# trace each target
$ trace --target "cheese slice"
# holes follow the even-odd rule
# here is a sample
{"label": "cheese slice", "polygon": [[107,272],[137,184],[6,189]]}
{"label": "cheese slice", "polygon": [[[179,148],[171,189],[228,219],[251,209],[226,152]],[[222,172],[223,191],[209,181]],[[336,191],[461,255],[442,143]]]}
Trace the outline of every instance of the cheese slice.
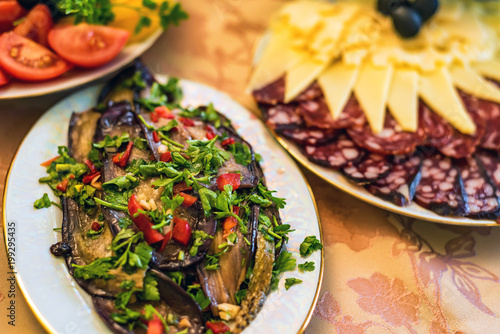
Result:
{"label": "cheese slice", "polygon": [[292,2],[284,6],[278,15],[287,21],[287,23],[302,33],[307,35],[321,23],[321,16],[322,12],[327,12],[332,10],[337,5],[326,1],[316,1],[305,0],[299,1]]}
{"label": "cheese slice", "polygon": [[477,75],[474,71],[467,67],[460,65],[455,65],[450,68],[450,72],[454,84],[463,91],[476,97],[486,100],[495,102],[500,104],[500,90],[497,86]]}
{"label": "cheese slice", "polygon": [[285,74],[286,70],[301,62],[307,55],[298,51],[292,46],[293,40],[293,36],[290,30],[284,29],[275,29],[272,33],[266,46],[254,70],[248,86],[249,91],[250,90],[258,89],[274,81]]}
{"label": "cheese slice", "polygon": [[485,77],[493,79],[497,81],[500,81],[500,59],[497,59],[493,60],[481,62],[480,62],[473,64],[473,69],[480,74]]}
{"label": "cheese slice", "polygon": [[394,71],[390,89],[387,102],[389,110],[401,128],[405,131],[416,132],[418,125],[418,72],[415,70],[407,68],[395,68]]}
{"label": "cheese slice", "polygon": [[382,67],[378,67],[367,61],[363,66],[360,71],[358,79],[354,87],[355,94],[367,118],[373,132],[378,133],[383,129],[385,117],[386,106],[393,70],[392,65]]}
{"label": "cheese slice", "polygon": [[443,67],[437,71],[420,74],[419,91],[419,95],[433,111],[443,118],[459,131],[465,134],[473,135],[476,130],[475,124],[464,106],[462,101],[454,87],[451,77],[447,69]]}
{"label": "cheese slice", "polygon": [[322,62],[315,59],[311,57],[307,57],[304,61],[293,67],[288,70],[286,74],[285,83],[285,94],[284,99],[285,103],[287,103],[294,99],[298,95],[310,85],[327,66],[328,62]]}
{"label": "cheese slice", "polygon": [[342,112],[350,96],[355,83],[358,77],[359,71],[357,66],[344,64],[342,61],[337,61],[318,77],[318,82],[322,89],[325,99],[334,120],[337,119]]}

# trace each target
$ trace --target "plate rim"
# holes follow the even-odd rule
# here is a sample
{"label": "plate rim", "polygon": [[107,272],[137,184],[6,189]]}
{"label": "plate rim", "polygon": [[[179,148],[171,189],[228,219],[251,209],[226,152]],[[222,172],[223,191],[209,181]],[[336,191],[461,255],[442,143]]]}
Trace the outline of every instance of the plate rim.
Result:
{"label": "plate rim", "polygon": [[[7,205],[6,197],[9,185],[12,168],[20,150],[27,138],[29,133],[35,128],[40,120],[48,111],[61,102],[72,95],[63,97],[53,104],[44,112],[39,117],[26,133],[22,140],[17,147],[16,151],[8,167],[5,179],[2,202],[2,213],[4,238],[3,239],[6,258],[9,265],[7,254],[8,252],[7,246],[8,242],[7,237]],[[50,333],[57,333],[51,325],[49,321],[43,316],[28,292],[23,280],[15,268],[14,273],[16,279],[16,283],[21,291],[22,295],[35,317],[45,330]],[[319,278],[315,293],[309,310],[302,324],[297,333],[300,334],[304,333],[311,320],[318,301],[322,286],[324,277],[325,255],[325,246],[320,251],[320,259]],[[313,204],[317,219],[320,241],[324,245],[324,237],[322,225],[316,199],[312,189],[299,164],[294,161],[296,167],[302,177],[307,188]],[[193,83],[215,90],[224,95],[233,102],[239,105],[249,113],[255,115],[266,129],[270,130],[260,117],[235,100],[228,94],[209,85],[192,80],[180,78],[178,80]],[[287,151],[286,153],[291,154],[278,137],[271,130],[273,139],[278,141],[283,148]],[[165,76],[165,74],[161,74],[153,73],[154,76]],[[73,93],[78,94],[83,88]],[[16,264],[12,264],[16,268]],[[98,86],[98,83],[93,86]]]}
{"label": "plate rim", "polygon": [[[384,200],[384,202],[380,203],[373,200],[374,195],[362,196],[355,192],[349,187],[345,187],[330,180],[320,171],[315,168],[314,163],[310,162],[303,154],[290,150],[290,146],[299,146],[277,134],[274,130],[270,128],[266,125],[266,127],[286,151],[305,168],[329,184],[355,198],[374,206],[390,212],[417,219],[424,221],[441,224],[459,226],[481,227],[492,226],[496,226],[500,225],[492,220],[475,220],[465,217],[458,217],[440,216],[430,210],[436,217],[423,217],[417,213],[405,210],[405,207],[399,207],[390,202]],[[470,221],[453,221],[453,219],[467,219]],[[331,172],[336,172],[332,168]],[[352,184],[353,187],[358,185]]]}
{"label": "plate rim", "polygon": [[[118,65],[118,67],[107,73],[103,75],[99,75],[95,77],[86,78],[84,77],[81,82],[65,87],[61,89],[53,88],[43,91],[32,93],[28,95],[20,93],[16,95],[12,95],[4,96],[0,95],[0,101],[10,101],[18,99],[27,98],[31,98],[60,93],[66,92],[72,89],[82,88],[86,85],[91,84],[96,81],[118,72],[122,69],[127,66],[137,58],[141,57],[146,51],[150,49],[153,45],[165,31],[160,26],[156,31],[144,41],[130,44],[125,46],[125,48],[131,45],[143,44],[145,48],[143,51],[136,55],[130,60]],[[33,84],[37,84],[46,82],[50,82],[52,80],[47,80],[45,81],[33,82]],[[63,99],[56,101],[53,105],[57,104],[57,103]]]}

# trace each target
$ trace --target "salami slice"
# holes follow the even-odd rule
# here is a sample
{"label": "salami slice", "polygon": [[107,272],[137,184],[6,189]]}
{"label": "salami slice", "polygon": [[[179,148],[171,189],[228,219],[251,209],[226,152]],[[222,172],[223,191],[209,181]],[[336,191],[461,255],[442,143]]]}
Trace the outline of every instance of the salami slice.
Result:
{"label": "salami slice", "polygon": [[308,158],[310,160],[319,164],[336,169],[339,169],[362,159],[364,155],[364,151],[359,148],[355,143],[344,135],[341,135],[334,141],[330,143],[318,146],[306,145],[304,147],[304,153]]}
{"label": "salami slice", "polygon": [[340,131],[338,130],[333,130],[314,128],[300,128],[296,129],[290,130],[285,130],[281,131],[281,134],[286,137],[293,140],[295,142],[300,145],[320,145],[329,142],[339,135]]}
{"label": "salami slice", "polygon": [[426,135],[426,143],[431,146],[438,148],[443,146],[447,144],[452,140],[453,134],[453,130],[452,126],[448,124],[445,120],[435,113],[430,110],[421,100],[419,106],[419,121],[420,125],[423,129]]}
{"label": "salami slice", "polygon": [[[257,102],[267,104],[274,105],[284,102],[285,88],[285,79],[286,78],[282,77],[268,85],[260,89],[253,91],[253,95]],[[303,101],[312,100],[317,98],[323,95],[321,88],[317,82],[314,82],[297,96],[293,101]]]}
{"label": "salami slice", "polygon": [[320,98],[299,103],[298,111],[303,117],[307,125],[325,129],[338,129],[347,128],[356,125],[363,126],[366,122],[366,118],[359,104],[355,98],[351,97],[343,111],[338,118],[334,120],[324,98]]}
{"label": "salami slice", "polygon": [[468,213],[466,202],[466,197],[462,187],[461,180],[458,170],[453,165],[451,159],[440,154],[435,154],[423,159],[420,182],[417,186],[415,196],[415,201],[423,207],[433,211],[440,215],[464,215]]}
{"label": "salami slice", "polygon": [[362,126],[357,126],[347,129],[348,134],[356,144],[372,152],[387,155],[403,155],[413,152],[418,145],[422,144],[425,138],[425,134],[423,129],[419,127],[415,133],[401,131],[397,125],[397,123],[391,115],[387,113],[383,130],[377,134],[373,133],[368,123]]}
{"label": "salami slice", "polygon": [[500,206],[495,186],[490,182],[489,178],[484,171],[473,157],[457,161],[457,165],[463,184],[463,188],[467,196],[466,199],[468,210],[467,216],[473,218],[481,218],[496,219]]}
{"label": "salami slice", "polygon": [[491,152],[483,150],[481,150],[475,153],[475,158],[483,168],[486,174],[490,180],[496,188],[497,194],[500,198],[500,161],[496,153]]}
{"label": "salami slice", "polygon": [[390,157],[374,153],[371,153],[366,155],[364,159],[359,163],[349,165],[343,168],[342,171],[347,178],[356,183],[360,185],[368,184],[374,182],[383,177],[389,172],[391,168]]}
{"label": "salami slice", "polygon": [[500,105],[496,103],[488,101],[479,100],[479,106],[480,114],[485,121],[485,132],[480,142],[480,146],[487,149],[500,150]]}
{"label": "salami slice", "polygon": [[265,107],[263,110],[267,125],[271,128],[277,131],[288,129],[292,129],[300,127],[303,125],[303,121],[299,114],[295,111],[295,106],[291,104],[285,105],[281,105],[274,106],[267,109]]}
{"label": "salami slice", "polygon": [[369,192],[376,196],[389,201],[399,206],[406,206],[410,204],[415,194],[416,188],[420,181],[420,171],[422,160],[421,156],[415,153],[409,156],[394,156],[392,163],[392,168],[386,176],[371,184],[366,187]]}

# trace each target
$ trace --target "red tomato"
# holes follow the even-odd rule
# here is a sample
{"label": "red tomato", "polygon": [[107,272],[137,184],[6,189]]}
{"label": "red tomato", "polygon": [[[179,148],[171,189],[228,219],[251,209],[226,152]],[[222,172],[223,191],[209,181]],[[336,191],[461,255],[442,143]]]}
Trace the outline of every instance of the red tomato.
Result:
{"label": "red tomato", "polygon": [[209,328],[215,334],[223,334],[229,331],[230,331],[230,329],[225,323],[221,322],[206,322],[206,326],[208,330]]}
{"label": "red tomato", "polygon": [[234,190],[238,189],[240,185],[241,175],[236,173],[227,173],[220,175],[217,179],[217,184],[218,188],[220,191],[224,191],[224,186],[227,185],[232,185],[233,190]]}
{"label": "red tomato", "polygon": [[0,35],[0,65],[5,71],[14,77],[22,80],[31,81],[40,81],[58,77],[73,67],[46,48],[28,39],[11,32]]}
{"label": "red tomato", "polygon": [[9,82],[9,78],[6,73],[4,73],[0,68],[0,86],[2,86],[8,83]]}
{"label": "red tomato", "polygon": [[130,33],[121,29],[109,27],[84,24],[75,25],[67,25],[55,26],[50,32],[48,38],[49,43],[53,50],[63,58],[79,66],[88,68],[97,67],[107,63],[116,57],[124,47],[129,37]]}
{"label": "red tomato", "polygon": [[175,241],[184,246],[188,245],[191,238],[192,232],[191,228],[186,220],[181,219],[175,216],[174,215],[173,222],[174,224],[172,237]]}
{"label": "red tomato", "polygon": [[179,192],[178,195],[184,198],[183,202],[182,203],[182,207],[189,207],[193,205],[197,200],[197,198],[188,194],[182,193],[184,192]]}
{"label": "red tomato", "polygon": [[30,39],[44,46],[48,46],[48,35],[53,26],[53,22],[49,7],[43,4],[38,4],[29,12],[25,18],[20,24],[15,27],[14,32],[19,35]]}
{"label": "red tomato", "polygon": [[6,1],[0,1],[0,32],[8,31],[13,28],[13,22],[22,17],[26,11],[17,1],[13,0]]}

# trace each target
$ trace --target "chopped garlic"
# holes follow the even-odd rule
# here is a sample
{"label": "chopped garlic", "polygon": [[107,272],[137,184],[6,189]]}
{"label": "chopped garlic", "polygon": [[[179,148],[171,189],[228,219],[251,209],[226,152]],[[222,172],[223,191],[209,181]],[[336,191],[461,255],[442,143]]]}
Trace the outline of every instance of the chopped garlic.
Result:
{"label": "chopped garlic", "polygon": [[153,209],[153,211],[157,209],[157,207],[155,201],[152,199],[150,199],[148,203],[151,208],[152,211]]}
{"label": "chopped garlic", "polygon": [[237,315],[240,310],[240,306],[235,305],[227,303],[221,303],[223,304],[218,304],[219,315],[221,319],[228,321],[229,320],[236,318]]}
{"label": "chopped garlic", "polygon": [[147,211],[150,211],[151,209],[150,205],[149,204],[149,203],[144,200],[141,200],[139,203],[142,208]]}
{"label": "chopped garlic", "polygon": [[158,147],[158,153],[162,154],[167,152],[168,150],[167,146],[162,144]]}

